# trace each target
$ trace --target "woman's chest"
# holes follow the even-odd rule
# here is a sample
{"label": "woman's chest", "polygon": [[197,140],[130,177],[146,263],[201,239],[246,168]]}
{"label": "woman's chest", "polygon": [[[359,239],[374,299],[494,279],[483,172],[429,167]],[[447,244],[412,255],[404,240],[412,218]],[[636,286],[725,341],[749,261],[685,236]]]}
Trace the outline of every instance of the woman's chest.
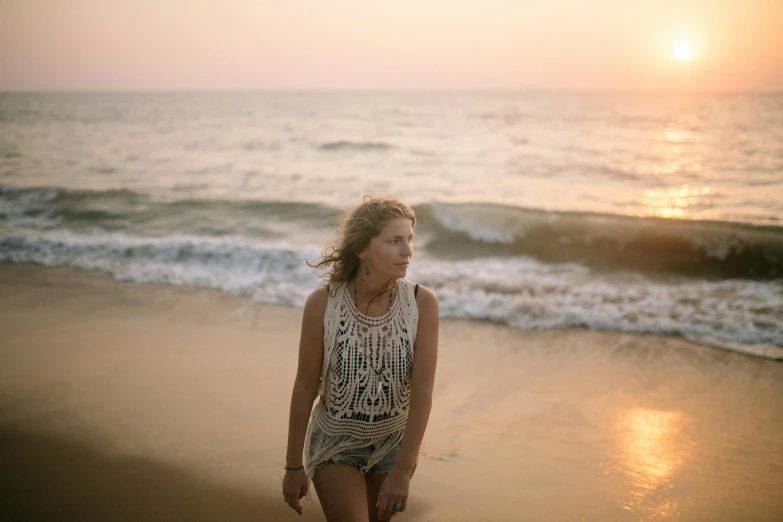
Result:
{"label": "woman's chest", "polygon": [[337,324],[332,352],[336,363],[335,367],[343,373],[350,369],[354,371],[368,371],[371,367],[375,373],[393,373],[406,375],[410,373],[413,357],[412,348],[406,327],[399,317],[393,317],[388,321],[380,324],[372,325],[365,324],[350,317],[341,317]]}

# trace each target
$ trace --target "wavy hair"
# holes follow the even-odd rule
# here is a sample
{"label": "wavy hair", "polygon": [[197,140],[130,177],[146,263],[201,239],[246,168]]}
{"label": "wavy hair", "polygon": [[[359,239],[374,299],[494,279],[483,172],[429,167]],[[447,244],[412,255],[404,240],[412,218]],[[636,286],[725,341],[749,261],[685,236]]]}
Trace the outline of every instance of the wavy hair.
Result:
{"label": "wavy hair", "polygon": [[[365,195],[362,202],[355,207],[344,211],[338,217],[338,235],[334,245],[328,246],[322,255],[321,261],[313,266],[306,260],[307,265],[317,269],[329,268],[327,272],[320,277],[325,278],[331,294],[339,284],[343,284],[353,279],[358,272],[360,263],[358,255],[361,251],[368,247],[372,239],[378,236],[383,230],[388,222],[400,218],[407,218],[411,220],[414,228],[416,224],[416,214],[410,206],[398,199],[390,196],[379,198],[375,198]],[[383,294],[379,292],[373,300]]]}

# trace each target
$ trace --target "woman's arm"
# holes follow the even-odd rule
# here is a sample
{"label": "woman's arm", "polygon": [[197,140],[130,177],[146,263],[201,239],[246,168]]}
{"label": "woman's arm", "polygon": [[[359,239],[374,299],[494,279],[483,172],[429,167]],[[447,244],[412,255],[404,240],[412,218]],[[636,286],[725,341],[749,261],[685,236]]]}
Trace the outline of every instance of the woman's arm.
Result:
{"label": "woman's arm", "polygon": [[320,287],[311,293],[306,302],[303,313],[299,351],[298,368],[292,394],[290,410],[288,442],[286,460],[287,465],[293,467],[303,466],[302,458],[306,431],[313,403],[317,395],[323,356],[324,315],[328,299],[328,290],[324,287]]}
{"label": "woman's arm", "polygon": [[420,285],[417,300],[419,316],[411,381],[411,394],[408,417],[405,434],[394,467],[407,472],[409,477],[415,468],[420,447],[428,421],[431,409],[438,350],[439,315],[439,305],[436,295],[429,289]]}

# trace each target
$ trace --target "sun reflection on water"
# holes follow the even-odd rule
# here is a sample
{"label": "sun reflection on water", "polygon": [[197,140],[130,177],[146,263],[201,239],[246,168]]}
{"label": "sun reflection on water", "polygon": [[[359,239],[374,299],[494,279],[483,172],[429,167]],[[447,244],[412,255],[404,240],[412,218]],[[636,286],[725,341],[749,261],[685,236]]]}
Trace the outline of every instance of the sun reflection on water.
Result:
{"label": "sun reflection on water", "polygon": [[693,207],[708,207],[712,206],[712,202],[709,198],[712,194],[710,187],[696,188],[686,184],[679,187],[674,187],[667,190],[645,190],[642,203],[647,209],[648,216],[654,216],[670,218],[675,218],[686,217]]}

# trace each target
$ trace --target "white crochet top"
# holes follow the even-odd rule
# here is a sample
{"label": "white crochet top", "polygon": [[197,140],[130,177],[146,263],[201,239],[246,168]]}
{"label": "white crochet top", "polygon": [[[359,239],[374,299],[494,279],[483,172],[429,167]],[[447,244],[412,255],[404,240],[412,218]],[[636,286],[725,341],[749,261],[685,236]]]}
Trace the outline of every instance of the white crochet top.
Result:
{"label": "white crochet top", "polygon": [[[352,296],[345,283],[337,286],[329,297],[324,319],[324,355],[317,401],[312,411],[305,439],[305,471],[310,484],[317,467],[340,452],[372,445],[376,446],[362,472],[366,472],[402,441],[407,423],[413,355],[418,323],[418,310],[414,293],[415,284],[405,278],[397,279],[397,289],[394,300],[388,312],[379,317],[367,316],[357,309]],[[311,454],[311,442],[315,443]]]}

